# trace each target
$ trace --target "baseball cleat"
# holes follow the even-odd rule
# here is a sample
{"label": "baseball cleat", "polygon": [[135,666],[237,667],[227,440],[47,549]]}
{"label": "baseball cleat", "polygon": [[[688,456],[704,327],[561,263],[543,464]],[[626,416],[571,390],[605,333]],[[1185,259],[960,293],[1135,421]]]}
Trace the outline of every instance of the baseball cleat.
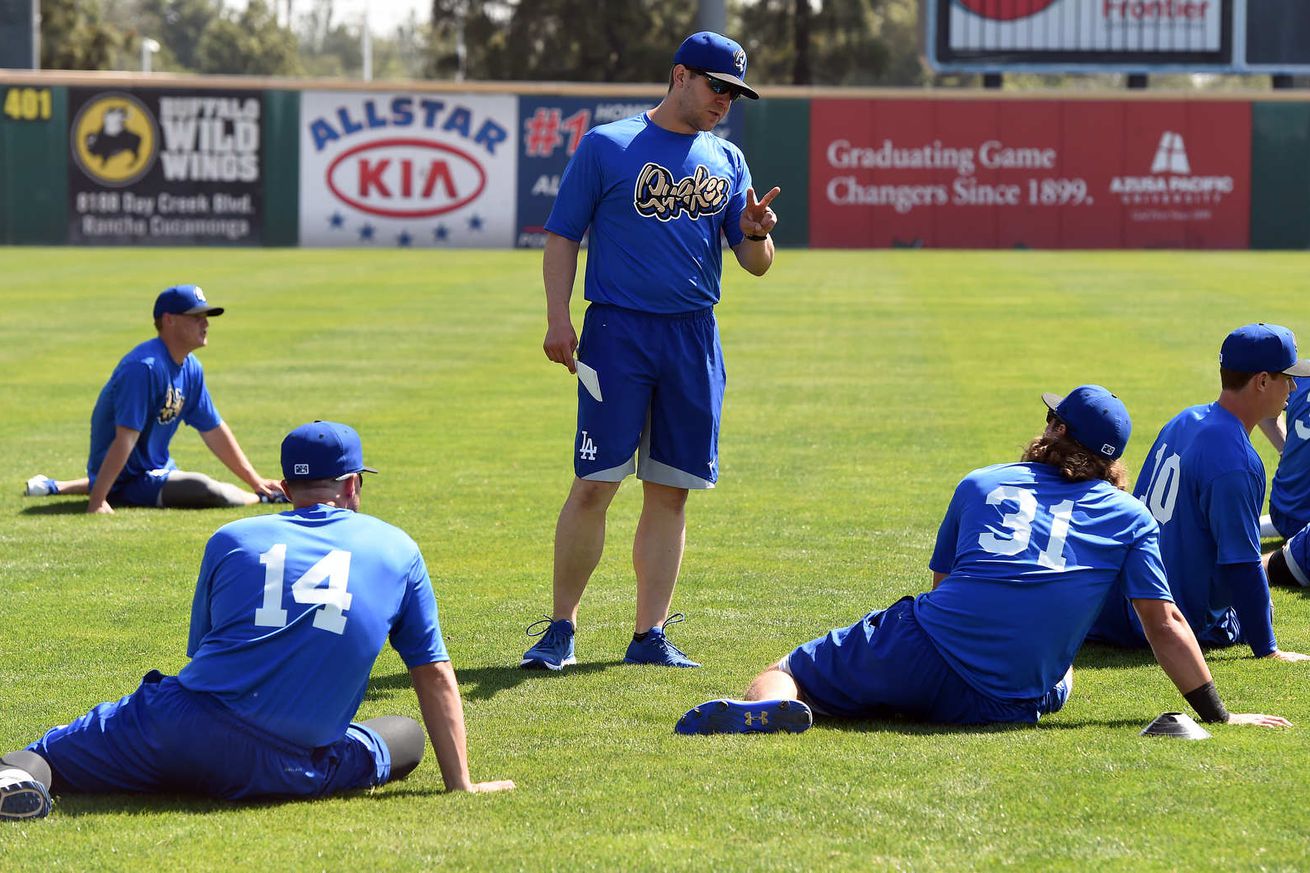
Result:
{"label": "baseball cleat", "polygon": [[20,820],[38,818],[48,815],[52,808],[53,802],[47,789],[28,772],[18,768],[0,769],[0,820]]}
{"label": "baseball cleat", "polygon": [[[563,667],[577,663],[574,653],[574,626],[568,619],[553,620],[548,617],[529,625],[526,631],[529,636],[541,636],[540,640],[525,653],[519,665],[525,669],[545,669],[559,672]],[[547,626],[533,634],[533,629],[543,625]]]}
{"label": "baseball cleat", "polygon": [[687,735],[735,733],[799,733],[809,728],[813,721],[811,709],[800,700],[770,700],[748,701],[720,699],[708,701],[694,708],[682,716],[675,728],[676,733]]}
{"label": "baseball cleat", "polygon": [[42,474],[39,474],[27,480],[24,491],[24,496],[31,497],[37,497],[54,495],[60,493],[59,492],[54,480]]}

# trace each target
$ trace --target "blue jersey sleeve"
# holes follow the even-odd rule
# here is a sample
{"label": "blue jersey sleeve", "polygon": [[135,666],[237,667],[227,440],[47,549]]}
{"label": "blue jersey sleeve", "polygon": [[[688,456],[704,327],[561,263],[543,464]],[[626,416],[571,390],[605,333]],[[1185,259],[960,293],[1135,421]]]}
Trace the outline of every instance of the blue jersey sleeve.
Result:
{"label": "blue jersey sleeve", "polygon": [[210,605],[211,586],[215,567],[223,551],[216,545],[217,535],[208,540],[199,572],[192,604],[190,627],[186,653],[188,658],[194,657],[204,638],[212,628]]}
{"label": "blue jersey sleeve", "polygon": [[151,412],[152,374],[150,367],[142,361],[134,361],[124,366],[116,373],[113,397],[114,417],[115,425],[128,428],[139,432],[144,430]]}
{"label": "blue jersey sleeve", "polygon": [[961,498],[969,480],[965,479],[958,485],[939,528],[935,546],[929,565],[932,571],[948,574],[953,570],[956,556],[959,531]]}
{"label": "blue jersey sleeve", "polygon": [[[736,184],[730,196],[729,202],[725,211],[723,229],[730,248],[742,243],[744,236],[740,224],[741,216],[746,206],[746,190],[752,186],[752,180],[750,172],[743,158],[737,153],[736,160],[738,170]],[[759,192],[755,192],[758,200]]]}
{"label": "blue jersey sleeve", "polygon": [[197,362],[196,371],[195,392],[196,398],[195,402],[183,415],[183,421],[190,426],[203,433],[219,426],[223,422],[213,403],[204,379],[203,372]]}
{"label": "blue jersey sleeve", "polygon": [[440,629],[436,600],[422,555],[417,553],[407,579],[406,592],[399,614],[390,634],[390,641],[408,668],[431,663],[450,660]]}
{"label": "blue jersey sleeve", "polygon": [[576,151],[566,167],[561,179],[558,194],[544,228],[550,232],[577,242],[582,240],[592,220],[596,206],[602,200],[604,187],[602,170],[597,156],[598,138],[589,132],[582,138]]}
{"label": "blue jersey sleeve", "polygon": [[1245,640],[1256,657],[1262,657],[1274,651],[1277,647],[1272,625],[1272,609],[1267,580],[1260,561],[1219,565],[1219,581],[1227,588]]}
{"label": "blue jersey sleeve", "polygon": [[1259,523],[1263,499],[1263,483],[1245,471],[1237,470],[1219,476],[1209,482],[1201,496],[1202,503],[1217,550],[1216,564],[1232,564],[1259,561],[1261,557]]}
{"label": "blue jersey sleeve", "polygon": [[1153,519],[1149,519],[1146,525],[1129,550],[1120,571],[1119,586],[1127,598],[1174,601],[1168,584],[1159,545],[1159,526]]}

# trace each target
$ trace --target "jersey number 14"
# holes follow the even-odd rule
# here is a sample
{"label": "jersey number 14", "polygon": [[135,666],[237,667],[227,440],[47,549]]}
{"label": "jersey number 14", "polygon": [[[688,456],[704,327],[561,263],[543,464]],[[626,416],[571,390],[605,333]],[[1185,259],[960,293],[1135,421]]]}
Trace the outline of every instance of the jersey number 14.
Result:
{"label": "jersey number 14", "polygon": [[[347,619],[342,613],[351,607],[352,596],[347,589],[351,552],[342,550],[332,550],[292,583],[290,590],[294,601],[301,604],[316,604],[320,607],[314,611],[313,627],[338,634],[343,634]],[[262,605],[255,611],[254,624],[261,627],[283,627],[287,625],[288,611],[282,607],[284,587],[286,544],[276,544],[260,556],[260,561],[265,567],[265,578]]]}

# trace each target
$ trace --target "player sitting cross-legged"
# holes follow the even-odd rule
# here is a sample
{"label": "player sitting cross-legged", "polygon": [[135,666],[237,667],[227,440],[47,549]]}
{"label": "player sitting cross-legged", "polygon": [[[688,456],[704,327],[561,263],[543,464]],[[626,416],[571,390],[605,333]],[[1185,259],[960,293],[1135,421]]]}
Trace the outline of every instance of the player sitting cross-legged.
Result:
{"label": "player sitting cross-legged", "polygon": [[1126,408],[1119,399],[1100,386],[1086,385],[1064,396],[1042,395],[1049,409],[1046,430],[1029,444],[1021,461],[976,469],[957,486],[940,528],[931,561],[933,588],[802,645],[756,677],[743,700],[713,700],[692,709],[676,724],[678,733],[800,732],[810,726],[812,714],[875,718],[899,713],[917,720],[950,724],[1031,723],[1063,707],[1072,689],[1072,659],[1105,600],[1117,592],[1127,594],[1142,620],[1158,662],[1204,721],[1277,726],[1290,724],[1279,716],[1228,713],[1219,698],[1195,638],[1173,602],[1161,565],[1157,524],[1145,507],[1125,492],[1126,474],[1119,460],[1132,429]]}
{"label": "player sitting cross-legged", "polygon": [[233,521],[208,540],[193,601],[187,665],[174,677],[151,671],[134,692],[51,730],[25,749],[0,757],[0,820],[38,817],[50,811],[50,792],[125,792],[190,791],[234,800],[256,797],[312,797],[375,786],[405,777],[420,763],[425,747],[424,732],[412,718],[388,715],[358,723],[351,721],[364,697],[373,664],[388,638],[407,664],[447,790],[496,791],[515,787],[511,781],[472,783],[468,772],[462,704],[439,626],[436,603],[423,558],[413,540],[397,528],[358,511],[365,467],[358,435],[348,425],[316,421],[293,430],[282,443],[283,484],[295,507],[291,511]]}

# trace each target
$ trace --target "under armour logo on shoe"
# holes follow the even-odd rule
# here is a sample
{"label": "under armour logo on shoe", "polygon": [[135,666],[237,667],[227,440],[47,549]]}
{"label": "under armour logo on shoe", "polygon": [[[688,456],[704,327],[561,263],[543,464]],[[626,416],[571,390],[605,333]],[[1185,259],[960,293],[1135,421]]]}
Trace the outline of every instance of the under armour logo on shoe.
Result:
{"label": "under armour logo on shoe", "polygon": [[757,717],[748,710],[744,715],[745,724],[750,727],[753,723],[753,718],[758,718],[758,721],[761,726],[768,726],[768,715],[767,711],[761,711]]}

